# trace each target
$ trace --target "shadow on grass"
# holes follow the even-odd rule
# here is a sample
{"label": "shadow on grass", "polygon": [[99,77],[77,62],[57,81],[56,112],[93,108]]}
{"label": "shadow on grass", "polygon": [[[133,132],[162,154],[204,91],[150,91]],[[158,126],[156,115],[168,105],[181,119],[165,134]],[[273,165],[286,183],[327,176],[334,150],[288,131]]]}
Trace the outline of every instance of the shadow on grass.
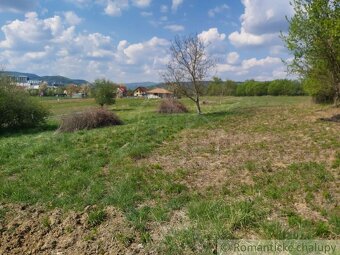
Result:
{"label": "shadow on grass", "polygon": [[111,109],[115,112],[121,112],[132,111],[135,109],[131,108],[124,108],[122,109]]}
{"label": "shadow on grass", "polygon": [[31,135],[39,133],[51,131],[55,131],[58,129],[58,125],[56,124],[47,124],[32,128],[22,128],[4,129],[0,129],[0,137],[18,137],[24,135]]}

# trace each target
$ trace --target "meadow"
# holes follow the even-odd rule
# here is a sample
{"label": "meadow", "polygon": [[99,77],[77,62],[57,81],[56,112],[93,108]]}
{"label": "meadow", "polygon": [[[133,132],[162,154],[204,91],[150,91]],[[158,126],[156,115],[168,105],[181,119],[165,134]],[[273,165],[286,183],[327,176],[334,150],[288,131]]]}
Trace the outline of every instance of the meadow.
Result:
{"label": "meadow", "polygon": [[[68,133],[56,133],[60,117],[73,112],[79,112],[91,107],[96,107],[93,99],[79,99],[43,100],[43,104],[50,108],[51,114],[45,126],[27,131],[4,132],[0,133],[0,252],[21,249],[38,252],[66,251],[71,253],[72,246],[63,246],[59,240],[64,236],[73,237],[72,242],[83,248],[84,254],[103,254],[114,250],[113,254],[133,252],[144,254],[215,254],[217,240],[245,238],[252,239],[340,239],[339,181],[340,165],[340,123],[319,120],[340,113],[337,109],[327,106],[312,104],[310,97],[207,97],[203,99],[203,115],[197,115],[191,102],[185,99],[181,99],[190,109],[190,113],[169,115],[156,113],[159,100],[133,99],[117,99],[116,104],[110,107],[123,121],[125,125]],[[20,242],[8,242],[18,235],[22,237]],[[41,240],[35,245],[29,245],[34,240]],[[76,231],[81,227],[83,235]],[[30,226],[29,231],[21,225]],[[57,238],[55,228],[60,230]]]}

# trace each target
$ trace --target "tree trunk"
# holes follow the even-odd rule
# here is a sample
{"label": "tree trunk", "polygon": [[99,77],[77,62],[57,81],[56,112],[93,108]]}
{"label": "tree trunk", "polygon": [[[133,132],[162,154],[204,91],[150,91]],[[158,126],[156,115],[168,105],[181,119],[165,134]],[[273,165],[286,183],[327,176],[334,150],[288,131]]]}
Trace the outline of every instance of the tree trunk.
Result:
{"label": "tree trunk", "polygon": [[196,103],[197,113],[200,114],[202,113],[201,110],[199,98],[197,98],[195,102]]}
{"label": "tree trunk", "polygon": [[335,107],[339,107],[340,105],[339,106],[340,101],[339,103],[340,99],[340,83],[338,83],[336,88],[335,89],[334,104]]}
{"label": "tree trunk", "polygon": [[340,96],[338,91],[336,91],[334,99],[334,107],[339,107],[340,105],[339,106]]}

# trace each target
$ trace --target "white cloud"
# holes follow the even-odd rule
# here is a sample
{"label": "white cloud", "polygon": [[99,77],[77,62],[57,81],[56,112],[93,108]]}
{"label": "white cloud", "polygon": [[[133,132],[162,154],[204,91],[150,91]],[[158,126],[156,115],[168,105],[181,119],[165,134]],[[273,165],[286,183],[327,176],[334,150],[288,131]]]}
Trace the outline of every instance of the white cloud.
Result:
{"label": "white cloud", "polygon": [[183,1],[185,0],[172,0],[172,9],[173,11],[177,11],[178,7],[183,4]]}
{"label": "white cloud", "polygon": [[206,31],[201,32],[203,33],[198,34],[198,36],[203,42],[207,44],[212,43],[223,41],[224,41],[226,37],[227,36],[223,33],[220,34],[217,28],[212,28]]}
{"label": "white cloud", "polygon": [[[64,14],[41,19],[36,12],[28,12],[22,20],[17,19],[9,22],[1,27],[2,35],[0,41],[0,62],[4,64],[7,70],[15,70],[47,75],[58,74],[71,77],[87,79],[91,81],[99,77],[105,77],[120,82],[142,81],[150,80],[155,81],[159,80],[158,72],[162,70],[169,59],[169,41],[156,36],[141,42],[132,42],[123,39],[117,44],[110,36],[98,33],[79,32],[77,28],[78,21],[64,18]],[[208,52],[212,56],[224,60],[217,65],[218,76],[239,80],[253,78],[266,79],[270,77],[281,77],[285,74],[283,65],[279,57],[270,56],[261,58],[250,58],[242,60],[237,52],[228,52],[227,36],[216,28],[212,28],[201,32],[198,36],[206,43]]]}
{"label": "white cloud", "polygon": [[225,55],[227,50],[227,45],[226,36],[224,33],[220,33],[217,28],[210,28],[210,29],[206,31],[202,31],[199,35],[198,33],[198,38],[203,41],[206,47],[207,53],[212,57],[217,60],[220,59],[225,59]]}
{"label": "white cloud", "polygon": [[153,62],[155,57],[157,56],[160,58],[162,58],[168,54],[166,52],[169,45],[169,41],[156,37],[154,37],[148,41],[140,43],[132,44],[129,45],[127,41],[121,41],[118,46],[117,56],[120,61],[132,65],[132,64]]}
{"label": "white cloud", "polygon": [[293,15],[293,9],[289,1],[285,0],[278,0],[274,1],[270,0],[242,0],[242,2],[245,7],[245,11],[241,18],[242,22],[242,26],[248,33],[259,34],[277,33],[281,30],[285,31],[289,27],[285,17]]}
{"label": "white cloud", "polygon": [[215,8],[209,10],[208,13],[209,17],[215,17],[216,14],[224,12],[224,11],[229,9],[229,6],[227,4],[223,4],[223,5],[215,7]]}
{"label": "white cloud", "polygon": [[245,60],[242,61],[242,67],[246,68],[244,69],[249,69],[255,67],[260,66],[264,67],[263,66],[279,64],[281,63],[281,59],[279,58],[269,57],[268,55],[268,57],[261,59],[257,60],[259,59],[253,58]]}
{"label": "white cloud", "polygon": [[279,35],[278,33],[270,34],[263,34],[259,35],[253,34],[246,32],[244,28],[242,27],[240,32],[236,31],[230,34],[228,38],[233,45],[237,47],[250,46],[258,46],[272,43],[275,39],[279,39]]}
{"label": "white cloud", "polygon": [[185,30],[184,26],[180,25],[168,25],[164,27],[164,28],[173,32],[180,32]]}
{"label": "white cloud", "polygon": [[67,11],[69,12],[64,12],[64,14],[66,21],[69,25],[77,25],[81,23],[82,21],[83,20],[72,11]]}
{"label": "white cloud", "polygon": [[105,10],[105,13],[110,16],[121,16],[123,11],[129,7],[129,1],[127,0],[108,0]]}
{"label": "white cloud", "polygon": [[245,10],[241,17],[241,29],[230,34],[229,39],[232,44],[238,47],[255,46],[278,44],[280,31],[287,31],[288,24],[285,17],[293,15],[293,10],[288,1],[286,0],[279,0],[275,1],[269,0],[242,0],[242,4],[245,6]]}
{"label": "white cloud", "polygon": [[232,52],[228,54],[227,58],[227,62],[230,64],[234,64],[238,61],[240,56],[239,55],[237,52]]}
{"label": "white cloud", "polygon": [[[285,67],[280,58],[272,57],[268,56],[260,59],[254,58],[246,59],[240,62],[236,61],[235,63],[227,62],[229,63],[221,63],[217,65],[217,71],[218,75],[224,78],[229,78],[237,80],[253,79],[260,80],[269,80],[283,78],[287,77],[287,74],[285,70]],[[232,52],[227,56],[229,57]]]}
{"label": "white cloud", "polygon": [[133,4],[138,7],[142,8],[147,7],[151,4],[152,0],[133,0]]}

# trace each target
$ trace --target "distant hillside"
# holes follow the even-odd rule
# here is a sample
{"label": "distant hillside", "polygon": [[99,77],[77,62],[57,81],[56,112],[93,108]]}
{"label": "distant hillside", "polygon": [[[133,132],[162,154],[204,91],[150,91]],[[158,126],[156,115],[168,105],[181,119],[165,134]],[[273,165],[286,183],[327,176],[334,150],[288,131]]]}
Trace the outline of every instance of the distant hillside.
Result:
{"label": "distant hillside", "polygon": [[125,83],[126,87],[129,89],[134,89],[138,87],[150,87],[155,86],[159,83],[151,82],[142,82],[138,83]]}
{"label": "distant hillside", "polygon": [[90,83],[88,81],[80,79],[73,79],[61,76],[39,76],[35,74],[29,73],[25,73],[10,71],[1,71],[0,74],[3,74],[13,76],[26,76],[31,80],[45,81],[50,84],[69,84],[71,83],[79,85],[86,83]]}

